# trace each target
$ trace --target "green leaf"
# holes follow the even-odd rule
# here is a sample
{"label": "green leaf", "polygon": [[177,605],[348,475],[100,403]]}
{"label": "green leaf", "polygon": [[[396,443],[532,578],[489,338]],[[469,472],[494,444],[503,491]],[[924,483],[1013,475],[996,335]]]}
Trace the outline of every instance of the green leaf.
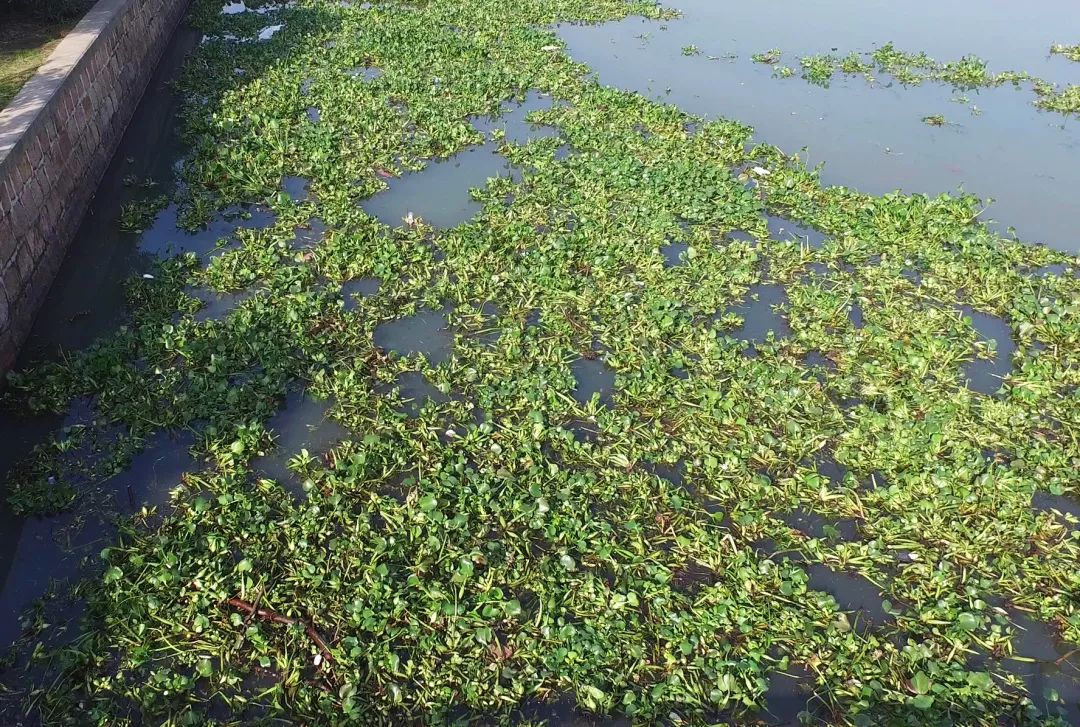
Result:
{"label": "green leaf", "polygon": [[935,697],[931,695],[919,695],[910,699],[911,705],[920,710],[927,710],[933,705]]}
{"label": "green leaf", "polygon": [[962,629],[968,631],[976,629],[979,625],[979,620],[975,615],[968,612],[961,612],[957,618],[957,625]]}

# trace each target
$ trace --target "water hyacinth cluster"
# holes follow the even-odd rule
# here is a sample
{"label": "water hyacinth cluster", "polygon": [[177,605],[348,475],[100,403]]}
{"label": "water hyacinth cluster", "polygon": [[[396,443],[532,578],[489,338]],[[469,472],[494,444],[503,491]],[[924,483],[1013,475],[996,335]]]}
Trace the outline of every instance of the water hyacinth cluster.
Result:
{"label": "water hyacinth cluster", "polygon": [[[844,56],[821,54],[804,56],[799,59],[803,79],[816,85],[827,86],[837,74],[849,77],[862,76],[869,84],[877,81],[875,74],[887,75],[907,86],[916,86],[926,82],[942,83],[959,90],[969,90],[998,87],[1007,84],[1018,86],[1028,84],[1035,95],[1034,105],[1041,109],[1064,114],[1072,114],[1080,111],[1080,86],[1073,84],[1061,87],[1023,71],[1009,70],[991,74],[987,62],[970,54],[955,61],[939,62],[922,52],[913,53],[897,49],[891,41],[868,53],[851,52]],[[778,48],[751,56],[754,62],[774,65],[774,76],[789,78],[795,72],[786,66],[778,65],[783,55]],[[1055,44],[1050,51],[1073,60],[1077,52],[1075,48]]]}
{"label": "water hyacinth cluster", "polygon": [[[191,18],[205,36],[181,79],[187,152],[181,190],[164,213],[191,229],[217,230],[210,241],[177,229],[153,274],[131,281],[129,324],[89,349],[18,372],[7,395],[19,406],[56,412],[87,401],[94,414],[36,450],[10,485],[23,511],[118,509],[125,514],[92,579],[79,587],[87,619],[77,640],[48,639],[46,626],[26,635],[36,687],[17,706],[46,722],[138,723],[565,723],[577,713],[644,723],[1068,724],[1078,713],[1080,447],[1080,260],[988,231],[975,198],[868,194],[822,185],[816,172],[731,120],[707,120],[598,82],[565,53],[550,25],[669,14],[651,3],[601,0],[346,3],[306,0],[265,11],[197,0]],[[117,508],[108,474],[163,445],[163,433],[182,434],[183,470],[152,507],[125,490]],[[453,180],[483,170],[471,190]]]}

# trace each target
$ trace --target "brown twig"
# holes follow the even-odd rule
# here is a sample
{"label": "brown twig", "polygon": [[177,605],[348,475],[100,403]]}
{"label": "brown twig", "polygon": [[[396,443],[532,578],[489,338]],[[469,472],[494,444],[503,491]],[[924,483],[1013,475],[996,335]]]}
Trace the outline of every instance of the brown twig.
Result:
{"label": "brown twig", "polygon": [[1056,666],[1061,666],[1072,657],[1078,653],[1080,653],[1080,648],[1070,651],[1059,658],[1054,662]]}
{"label": "brown twig", "polygon": [[298,625],[302,626],[306,634],[315,644],[321,653],[323,660],[329,663],[333,661],[332,655],[328,646],[323,638],[313,626],[305,621],[280,614],[270,609],[259,607],[234,596],[227,601],[228,605],[238,610],[264,621],[276,624],[290,626]]}

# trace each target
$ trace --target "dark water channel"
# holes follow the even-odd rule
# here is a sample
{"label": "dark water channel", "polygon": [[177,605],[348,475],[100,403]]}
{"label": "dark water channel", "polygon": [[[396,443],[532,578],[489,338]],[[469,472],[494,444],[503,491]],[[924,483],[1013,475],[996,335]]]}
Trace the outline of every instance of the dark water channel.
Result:
{"label": "dark water channel", "polygon": [[[892,3],[833,0],[810,3],[794,0],[759,3],[717,2],[713,0],[671,0],[662,4],[682,11],[682,18],[659,23],[635,18],[597,26],[565,25],[557,28],[574,58],[593,67],[602,83],[636,91],[708,118],[732,118],[754,126],[756,140],[772,143],[815,164],[824,162],[823,181],[878,195],[897,189],[934,194],[962,190],[995,201],[987,213],[1003,230],[1014,226],[1021,238],[1072,252],[1080,250],[1075,223],[1075,190],[1080,187],[1080,125],[1076,120],[1034,108],[1032,91],[1009,86],[960,92],[934,82],[906,88],[884,76],[872,87],[859,77],[836,76],[826,89],[800,79],[800,56],[871,51],[892,40],[898,50],[927,53],[938,61],[951,61],[972,53],[987,61],[991,73],[1006,70],[1024,71],[1060,84],[1080,82],[1080,67],[1047,52],[1065,29],[1080,29],[1080,4],[1058,0],[1021,4],[1006,0]],[[791,79],[772,78],[772,66],[751,62],[751,55],[776,48],[784,52],[781,62],[796,71]],[[928,127],[923,116],[942,114],[951,122],[945,127]],[[701,54],[684,55],[682,48],[696,45]],[[952,99],[967,96],[967,105]]]}
{"label": "dark water channel", "polygon": [[[117,222],[124,204],[145,194],[140,187],[146,179],[156,183],[149,194],[171,194],[175,189],[175,172],[184,152],[176,127],[182,99],[171,88],[188,53],[198,44],[199,33],[182,26],[169,44],[101,182],[33,328],[16,368],[55,355],[59,349],[79,350],[122,324],[125,299],[124,281],[150,268],[157,238],[150,232],[141,235],[118,232]],[[100,484],[100,511],[75,510],[50,518],[19,518],[10,511],[5,492],[0,491],[0,650],[19,636],[19,613],[54,584],[77,575],[83,560],[96,567],[100,549],[113,540],[112,518],[118,513],[128,514],[143,503],[162,504],[184,470],[198,466],[187,454],[190,436],[164,433],[151,440],[126,471]],[[65,426],[80,423],[82,403],[78,403],[70,416],[32,415],[19,411],[0,411],[0,468],[5,474],[37,444]],[[177,232],[174,221],[171,238],[201,237],[228,233],[225,222],[197,237]],[[168,209],[155,225],[163,228]]]}

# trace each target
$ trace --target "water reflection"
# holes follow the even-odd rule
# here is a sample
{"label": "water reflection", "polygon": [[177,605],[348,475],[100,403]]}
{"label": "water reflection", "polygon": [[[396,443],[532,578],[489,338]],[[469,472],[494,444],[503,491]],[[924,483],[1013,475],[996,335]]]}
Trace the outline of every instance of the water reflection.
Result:
{"label": "water reflection", "polygon": [[[1080,249],[1072,218],[1074,189],[1080,186],[1080,130],[1061,116],[1036,110],[1031,92],[1006,86],[966,93],[983,112],[976,116],[956,102],[954,90],[934,82],[905,88],[886,79],[871,87],[862,78],[837,78],[825,89],[797,79],[773,79],[771,66],[750,62],[750,55],[775,47],[784,51],[785,61],[797,68],[800,56],[826,52],[868,51],[890,40],[900,49],[926,52],[940,60],[954,60],[965,54],[979,54],[995,70],[1024,70],[1054,82],[1075,82],[1075,67],[1047,56],[1047,45],[1062,27],[1080,27],[1080,4],[1057,2],[1021,5],[1000,0],[941,3],[925,0],[896,5],[837,0],[813,3],[784,0],[761,4],[716,3],[709,0],[675,0],[669,4],[684,13],[680,19],[660,23],[634,18],[598,26],[564,25],[557,29],[574,59],[590,64],[604,83],[636,91],[706,117],[736,119],[755,127],[755,138],[800,155],[811,164],[826,162],[821,177],[826,184],[844,184],[875,195],[898,189],[933,194],[963,190],[994,201],[988,216],[1017,229],[1021,237],[1073,252]],[[921,122],[923,116],[941,113],[956,125],[934,129]],[[681,49],[692,44],[702,49],[702,55],[685,56]]]}

